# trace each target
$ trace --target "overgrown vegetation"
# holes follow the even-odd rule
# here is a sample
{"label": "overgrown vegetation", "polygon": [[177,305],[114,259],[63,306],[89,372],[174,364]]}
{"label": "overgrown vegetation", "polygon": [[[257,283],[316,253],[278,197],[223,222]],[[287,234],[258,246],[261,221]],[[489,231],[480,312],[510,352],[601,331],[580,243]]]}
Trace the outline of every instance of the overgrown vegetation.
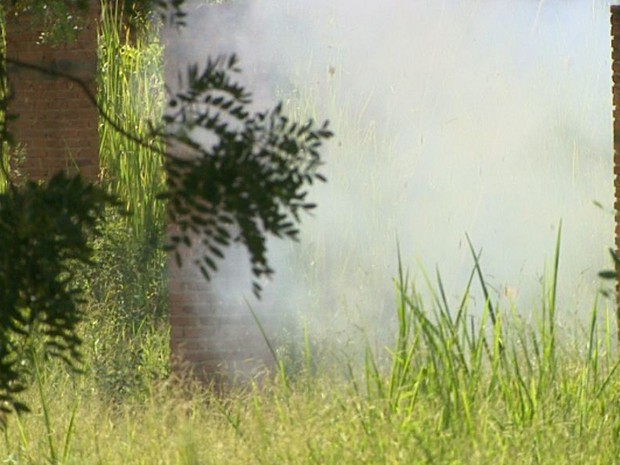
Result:
{"label": "overgrown vegetation", "polygon": [[[102,188],[78,177],[61,172],[42,182],[26,181],[19,176],[19,157],[8,159],[22,153],[7,124],[18,116],[8,113],[8,102],[13,97],[8,90],[5,60],[5,29],[2,25],[0,53],[0,172],[0,248],[2,255],[0,262],[0,422],[5,425],[7,414],[28,412],[28,405],[19,400],[19,394],[33,384],[37,384],[41,393],[43,366],[57,359],[73,370],[80,370],[82,362],[81,343],[78,327],[84,317],[84,289],[79,284],[79,269],[84,266],[93,266],[93,252],[92,241],[98,236],[106,207],[114,208],[116,201]],[[5,20],[5,13],[2,9],[1,20]]]}
{"label": "overgrown vegetation", "polygon": [[[577,346],[557,336],[554,312],[557,260],[536,313],[536,323],[527,324],[510,311],[492,306],[491,298],[474,309],[468,296],[475,286],[489,287],[476,273],[481,264],[476,262],[459,306],[453,308],[447,301],[440,277],[433,287],[434,300],[423,303],[403,268],[395,280],[397,333],[393,346],[383,353],[366,350],[366,361],[361,367],[345,359],[313,372],[311,360],[323,354],[305,353],[308,364],[292,378],[282,374],[260,386],[247,386],[220,396],[188,380],[153,380],[145,383],[146,393],[137,403],[124,396],[111,405],[95,376],[76,378],[56,369],[46,372],[43,391],[48,402],[49,428],[42,416],[32,415],[13,418],[1,447],[12,463],[39,463],[50,458],[52,448],[61,463],[168,463],[172,464],[219,463],[430,463],[613,463],[620,452],[617,440],[620,422],[614,408],[620,398],[617,358],[612,348],[611,314],[599,315],[602,310],[595,305],[585,341]],[[159,362],[145,357],[141,370],[156,368]],[[165,342],[165,337],[151,341],[155,353]],[[378,362],[387,355],[391,364]],[[101,338],[109,338],[104,325]],[[491,321],[491,313],[495,311],[495,325]]]}
{"label": "overgrown vegetation", "polygon": [[[41,280],[39,267],[21,281],[25,290],[15,297],[34,296],[41,305],[54,301],[38,283],[78,283],[81,290],[79,333],[84,341],[80,376],[59,363],[38,364],[39,358],[22,356],[42,348],[35,344],[6,358],[14,366],[24,360],[30,365],[29,379],[39,388],[21,393],[20,400],[34,407],[32,414],[11,416],[0,445],[0,460],[14,464],[162,463],[166,464],[277,463],[311,464],[406,463],[614,463],[620,453],[620,418],[615,411],[620,398],[617,354],[613,347],[612,315],[595,302],[585,339],[573,342],[558,336],[556,303],[560,238],[539,308],[531,309],[533,323],[523,321],[514,310],[497,307],[473,246],[472,272],[458,305],[449,303],[440,275],[430,288],[433,300],[423,301],[403,267],[394,281],[396,333],[392,345],[380,352],[364,346],[365,364],[345,359],[330,364],[318,363],[323,355],[304,343],[303,363],[293,367],[281,360],[279,372],[259,386],[247,386],[220,395],[187,379],[170,378],[165,276],[164,213],[154,194],[162,187],[159,158],[150,156],[141,145],[126,141],[102,122],[101,130],[107,192],[119,195],[129,216],[116,209],[90,211],[106,219],[93,236],[78,235],[80,250],[87,245],[97,266],[90,266],[86,255],[68,255],[62,264],[65,281]],[[140,115],[157,118],[161,97],[148,86],[158,81],[160,47],[158,42],[130,41],[105,18],[102,23],[100,56],[105,57],[100,80],[102,105],[144,135],[149,131]],[[42,224],[37,224],[37,244],[53,251],[54,241],[65,236],[46,235],[53,227],[74,227],[72,223],[51,224],[54,218],[66,218],[50,207],[39,185],[29,184],[25,190],[9,194],[40,204],[37,209],[19,208],[19,202],[1,210],[11,221],[0,219],[0,225],[20,225],[19,215],[34,211]],[[3,264],[28,261],[30,251],[22,244],[3,244],[0,249],[13,251],[14,256],[5,255]],[[476,308],[470,298],[475,286],[482,290],[483,299]],[[37,309],[27,301],[8,307],[0,300],[4,308]],[[278,123],[278,114],[263,116],[263,120]],[[20,236],[1,233],[0,240]],[[67,340],[67,350],[77,341]],[[0,290],[17,289],[5,284]]]}
{"label": "overgrown vegetation", "polygon": [[[106,114],[117,117],[127,132],[148,136],[150,130],[149,123],[161,120],[165,103],[163,79],[163,46],[159,43],[157,27],[148,22],[142,23],[139,30],[133,32],[125,25],[125,15],[118,4],[102,9],[100,25],[98,58],[100,65],[98,76],[99,105]],[[141,242],[147,236],[147,241],[158,242],[163,230],[165,219],[165,203],[156,201],[156,196],[165,189],[165,174],[163,168],[163,155],[136,141],[123,136],[105,119],[101,118],[99,129],[100,153],[100,162],[104,179],[110,190],[122,200],[128,213],[127,221],[136,242]],[[154,138],[149,141],[159,150],[163,152],[163,142]]]}
{"label": "overgrown vegetation", "polygon": [[141,398],[147,393],[153,381],[166,378],[169,373],[169,337],[167,307],[166,256],[162,249],[163,239],[160,234],[158,245],[146,239],[137,240],[127,225],[127,218],[110,211],[102,230],[102,235],[93,243],[97,267],[83,267],[80,278],[82,285],[86,291],[88,314],[80,332],[84,340],[84,349],[89,355],[88,376],[92,376],[101,394],[111,399]]}
{"label": "overgrown vegetation", "polygon": [[44,361],[55,357],[66,361],[71,368],[79,368],[81,339],[75,334],[85,308],[81,307],[82,289],[76,284],[77,268],[81,265],[93,266],[91,238],[99,233],[98,226],[102,220],[105,206],[112,201],[103,191],[76,178],[72,178],[60,173],[46,183],[29,182],[18,189],[10,188],[0,196],[0,248],[3,252],[0,262],[0,342],[0,389],[1,413],[27,410],[25,405],[16,400],[16,395],[26,388],[26,376],[33,372],[32,364],[38,359]]}
{"label": "overgrown vegetation", "polygon": [[[246,106],[252,103],[251,94],[235,81],[234,74],[239,72],[235,55],[209,60],[206,67],[190,66],[187,72],[186,89],[181,89],[167,101],[168,111],[162,119],[161,46],[141,40],[153,25],[150,21],[128,31],[119,5],[113,6],[105,2],[102,6],[100,57],[102,63],[99,98],[95,99],[83,81],[66,73],[10,57],[4,57],[8,64],[72,82],[96,104],[101,118],[103,177],[101,184],[84,184],[109,202],[119,196],[130,215],[108,218],[108,225],[123,224],[123,218],[132,218],[133,240],[127,241],[125,249],[111,247],[126,265],[119,268],[126,270],[140,265],[140,272],[148,271],[154,260],[162,259],[164,250],[173,252],[180,264],[179,248],[197,243],[204,245],[204,256],[197,262],[207,280],[216,268],[215,259],[224,258],[225,249],[234,242],[243,244],[249,252],[251,271],[256,278],[273,273],[268,263],[265,244],[267,235],[295,239],[301,212],[315,207],[305,200],[308,186],[315,180],[325,180],[317,171],[321,163],[319,151],[322,141],[332,136],[325,122],[317,128],[312,120],[301,123],[291,122],[282,112],[280,106],[258,113],[249,112]],[[145,288],[137,281],[123,287],[122,297],[139,307],[140,311],[106,309],[105,318],[120,323],[114,334],[125,334],[125,329],[131,328],[130,341],[136,333],[142,334],[144,318],[126,317],[137,314],[152,319],[150,305],[142,306]],[[15,232],[8,224],[6,233],[17,234],[26,230],[30,235],[22,239],[27,244],[46,232],[32,230],[37,223],[28,219],[38,212],[25,209],[23,224]],[[66,332],[80,343],[75,331],[82,314],[74,312],[65,319],[54,319],[53,331]],[[91,286],[92,277],[77,281],[71,273],[72,297],[94,288],[94,303],[99,303],[97,289],[115,289],[106,282],[103,286]],[[62,210],[62,199],[58,200],[61,211],[57,222],[78,222],[74,225],[95,228],[76,212]],[[6,116],[2,121],[2,142],[13,143],[6,121],[9,96],[0,94],[2,110]],[[51,257],[32,255],[27,263],[15,260],[12,265],[35,268]],[[164,209],[176,228],[163,248]],[[20,193],[24,188],[4,170],[9,193]],[[27,289],[23,301],[8,303],[23,306],[13,313],[30,312]],[[11,293],[11,269],[7,268],[2,276],[5,292]],[[59,265],[51,279],[64,282],[66,269]],[[6,400],[21,408],[13,399],[10,385],[5,385]],[[62,262],[65,251],[51,248],[57,262]],[[7,196],[6,210],[10,212],[16,196]],[[13,317],[0,321],[12,331]],[[82,207],[88,212],[92,207],[85,196]],[[3,340],[6,352],[13,353],[9,341]],[[83,183],[78,173],[68,182]],[[52,190],[52,184],[43,182],[39,188]],[[82,197],[78,195],[71,201],[79,207]],[[40,2],[26,3],[24,8],[40,6]],[[260,285],[254,281],[254,292],[259,295]],[[153,269],[163,273],[163,266],[153,265]],[[124,337],[124,354],[130,354]],[[179,4],[173,2],[170,6],[178,10]],[[133,290],[143,297],[133,298]],[[50,286],[54,283],[42,282],[41,286]],[[148,95],[149,107],[143,107]],[[207,143],[202,136],[213,137]],[[106,240],[115,241],[113,233]],[[104,202],[96,206],[103,211]],[[101,248],[108,251],[109,242]],[[2,160],[9,156],[3,151]],[[118,380],[129,378],[123,374]]]}
{"label": "overgrown vegetation", "polygon": [[[103,182],[109,192],[119,198],[123,206],[123,214],[108,210],[102,236],[93,243],[98,266],[83,269],[81,279],[88,296],[89,317],[83,327],[85,345],[90,355],[89,375],[97,380],[97,389],[110,399],[142,398],[148,391],[152,382],[167,377],[169,373],[169,358],[167,314],[166,255],[163,249],[165,241],[165,203],[155,197],[165,189],[165,174],[163,168],[163,143],[154,138],[149,140],[154,150],[137,140],[127,138],[102,117],[99,124],[100,158]],[[161,120],[165,102],[162,71],[163,49],[159,42],[155,23],[135,19],[131,30],[126,24],[124,11],[118,2],[101,10],[98,49],[100,67],[98,75],[98,99],[100,107],[106,115],[113,115],[121,122],[123,131],[145,137],[150,133],[149,122]]]}

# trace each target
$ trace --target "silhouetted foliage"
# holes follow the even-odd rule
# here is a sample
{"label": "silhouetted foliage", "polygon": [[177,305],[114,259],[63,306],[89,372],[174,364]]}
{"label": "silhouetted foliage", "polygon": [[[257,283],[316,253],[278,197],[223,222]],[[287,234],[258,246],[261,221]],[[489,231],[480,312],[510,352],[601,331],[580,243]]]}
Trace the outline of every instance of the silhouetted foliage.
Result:
{"label": "silhouetted foliage", "polygon": [[171,99],[165,116],[162,136],[172,149],[167,157],[168,190],[162,197],[169,201],[169,216],[178,231],[170,237],[169,249],[174,250],[179,264],[182,258],[177,247],[192,244],[198,239],[203,246],[204,254],[197,264],[208,280],[217,268],[216,261],[224,257],[224,249],[234,242],[243,243],[250,255],[254,293],[259,297],[261,288],[257,278],[274,273],[267,260],[266,234],[297,240],[301,212],[313,209],[315,205],[307,201],[308,188],[315,180],[324,181],[324,177],[317,171],[321,163],[318,151],[323,140],[332,136],[326,122],[317,127],[311,120],[303,124],[293,122],[283,115],[281,105],[265,112],[252,112],[247,108],[252,102],[251,95],[232,78],[240,72],[235,55],[208,61],[203,70],[190,65],[187,75],[186,90],[179,92]]}
{"label": "silhouetted foliage", "polygon": [[[610,254],[614,267],[613,269],[601,270],[598,274],[599,278],[605,281],[611,281],[614,285],[614,289],[603,288],[601,291],[604,296],[609,297],[618,297],[617,281],[618,279],[618,270],[620,270],[620,257],[617,251],[610,248],[609,250]],[[620,318],[620,312],[617,317]]]}
{"label": "silhouetted foliage", "polygon": [[33,350],[37,349],[44,360],[51,357],[61,359],[74,369],[80,362],[79,346],[81,342],[75,331],[82,315],[79,303],[81,290],[75,283],[76,264],[90,264],[91,251],[90,240],[97,231],[97,223],[103,219],[104,206],[113,201],[103,189],[84,182],[79,175],[70,177],[61,172],[45,183],[28,182],[19,187],[13,186],[0,196],[0,411],[6,413],[12,410],[23,411],[27,407],[15,400],[15,395],[24,389]]}

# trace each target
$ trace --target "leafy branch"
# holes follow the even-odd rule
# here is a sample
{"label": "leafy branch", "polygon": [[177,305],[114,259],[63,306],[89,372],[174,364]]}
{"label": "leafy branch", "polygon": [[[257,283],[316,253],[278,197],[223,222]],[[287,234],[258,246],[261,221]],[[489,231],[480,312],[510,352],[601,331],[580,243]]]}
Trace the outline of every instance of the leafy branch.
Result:
{"label": "leafy branch", "polygon": [[179,246],[190,246],[198,239],[205,253],[196,263],[207,280],[217,269],[216,260],[224,258],[224,249],[233,243],[242,243],[250,253],[253,293],[259,298],[261,290],[259,278],[274,274],[267,260],[266,234],[298,240],[300,213],[314,209],[316,205],[307,201],[308,187],[316,181],[326,181],[319,169],[322,164],[319,153],[322,142],[333,136],[326,122],[318,126],[311,120],[301,124],[291,121],[283,114],[281,105],[264,112],[249,111],[252,100],[251,95],[232,78],[240,72],[236,55],[209,60],[203,70],[190,65],[187,75],[186,90],[176,93],[170,101],[161,135],[172,149],[166,159],[168,191],[160,197],[168,200],[169,215],[177,230],[170,238],[168,250],[174,251],[177,263],[183,263]]}
{"label": "leafy branch", "polygon": [[77,325],[82,320],[81,289],[75,283],[76,264],[91,265],[91,237],[98,232],[97,226],[103,219],[106,204],[115,203],[103,189],[86,182],[79,176],[70,177],[61,171],[46,183],[29,182],[17,189],[10,189],[0,195],[0,297],[0,406],[0,413],[26,410],[26,406],[16,400],[14,396],[25,388],[24,377],[31,367],[33,350],[40,351],[44,359],[53,358],[63,359],[71,368],[78,368],[81,359],[79,349],[81,341],[77,334]]}

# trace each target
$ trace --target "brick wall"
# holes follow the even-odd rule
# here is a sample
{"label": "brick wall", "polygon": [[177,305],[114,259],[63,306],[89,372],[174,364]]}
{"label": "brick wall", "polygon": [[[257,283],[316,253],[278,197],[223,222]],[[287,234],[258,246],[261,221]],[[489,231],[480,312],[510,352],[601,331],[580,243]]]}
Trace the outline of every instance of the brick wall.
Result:
{"label": "brick wall", "polygon": [[[20,116],[8,127],[25,149],[26,160],[22,171],[31,178],[44,179],[62,168],[72,170],[79,168],[84,175],[94,180],[98,174],[98,111],[76,84],[60,78],[10,65],[7,68],[10,89],[14,96],[10,103],[9,112]],[[16,15],[9,11],[6,16],[7,57],[19,60],[70,74],[85,81],[94,94],[97,64],[97,44],[96,21],[98,10],[92,3],[89,13],[92,17],[73,44],[37,44],[40,31],[30,17],[24,14]]]}
{"label": "brick wall", "polygon": [[182,250],[183,266],[179,268],[174,257],[169,258],[169,306],[171,329],[171,353],[176,366],[189,369],[201,379],[218,384],[246,378],[258,374],[271,364],[272,359],[264,339],[243,299],[224,295],[222,290],[229,286],[237,291],[250,291],[249,286],[245,289],[233,282],[236,278],[234,270],[239,269],[239,279],[242,280],[242,269],[249,267],[243,260],[235,260],[235,254],[228,253],[228,270],[232,269],[234,273],[216,277],[218,285],[207,282],[193,262],[200,254],[200,247]]}
{"label": "brick wall", "polygon": [[[215,283],[207,283],[193,262],[200,254],[200,249],[196,247],[183,252],[183,267],[179,268],[173,258],[169,262],[169,303],[171,327],[171,349],[173,357],[179,363],[190,366],[196,374],[211,381],[228,380],[254,374],[273,362],[264,339],[243,298],[243,293],[252,295],[248,277],[249,263],[242,251],[228,251],[224,270],[217,274]],[[180,31],[169,31],[164,34],[165,53],[164,58],[165,78],[168,88],[174,90],[178,85],[179,71],[183,76],[189,63],[204,65],[209,54],[217,55],[222,34],[230,34],[230,31],[216,31],[209,29],[209,34],[196,38],[195,32],[197,25]],[[235,5],[200,5],[198,13],[203,16],[212,14],[236,14]],[[269,332],[273,334],[267,319],[267,315],[261,314],[261,321],[265,322]],[[188,15],[190,24],[197,16],[190,10]],[[206,45],[204,36],[209,37]],[[169,225],[171,232],[175,226]]]}

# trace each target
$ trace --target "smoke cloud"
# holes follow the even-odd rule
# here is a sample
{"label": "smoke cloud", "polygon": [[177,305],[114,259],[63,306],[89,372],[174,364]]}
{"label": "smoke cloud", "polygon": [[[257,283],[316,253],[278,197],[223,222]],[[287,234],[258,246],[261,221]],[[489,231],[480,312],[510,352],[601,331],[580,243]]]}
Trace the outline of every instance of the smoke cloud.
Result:
{"label": "smoke cloud", "polygon": [[487,278],[506,307],[512,301],[525,316],[539,306],[545,266],[550,269],[560,221],[562,225],[559,289],[559,314],[567,323],[585,318],[600,287],[597,272],[610,266],[607,249],[613,245],[613,193],[609,2],[602,1],[406,0],[357,1],[349,0],[260,0],[191,7],[183,43],[170,32],[167,39],[183,45],[174,49],[176,60],[204,62],[206,56],[233,52],[240,56],[244,79],[261,109],[283,100],[290,114],[299,118],[330,119],[335,136],[324,149],[326,184],[313,188],[312,197],[319,205],[314,216],[304,219],[300,244],[270,241],[271,258],[276,271],[261,302],[252,301],[244,252],[234,251],[214,284],[226,308],[247,312],[245,298],[253,302],[262,317],[305,321],[310,329],[346,343],[356,334],[386,335],[394,318],[394,278],[397,273],[399,247],[401,260],[424,292],[423,270],[433,277],[438,266],[450,299],[459,300],[473,264],[465,234],[482,250],[481,263]]}

